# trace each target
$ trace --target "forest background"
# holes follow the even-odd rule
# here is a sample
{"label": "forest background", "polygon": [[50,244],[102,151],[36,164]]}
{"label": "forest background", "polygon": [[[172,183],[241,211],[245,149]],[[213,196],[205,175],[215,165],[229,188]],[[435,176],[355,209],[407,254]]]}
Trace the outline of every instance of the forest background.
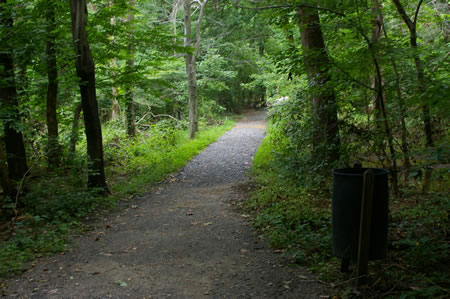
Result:
{"label": "forest background", "polygon": [[2,187],[0,272],[2,276],[23,270],[24,264],[36,257],[67,249],[68,232],[87,230],[83,220],[100,217],[103,210],[117,205],[118,199],[132,197],[173,172],[232,125],[228,116],[250,107],[268,106],[269,123],[268,134],[255,159],[252,173],[254,184],[251,198],[243,207],[253,213],[255,227],[265,234],[271,245],[283,252],[295,263],[307,265],[325,281],[330,281],[348,293],[361,292],[347,287],[354,277],[336,274],[338,260],[330,254],[330,168],[351,166],[357,160],[367,167],[382,167],[389,170],[391,191],[389,257],[373,264],[375,278],[368,293],[375,295],[448,296],[448,196],[449,146],[448,141],[449,91],[449,4],[441,0],[415,1],[387,0],[309,1],[127,0],[104,1],[0,0],[0,86],[2,133],[0,152]]}

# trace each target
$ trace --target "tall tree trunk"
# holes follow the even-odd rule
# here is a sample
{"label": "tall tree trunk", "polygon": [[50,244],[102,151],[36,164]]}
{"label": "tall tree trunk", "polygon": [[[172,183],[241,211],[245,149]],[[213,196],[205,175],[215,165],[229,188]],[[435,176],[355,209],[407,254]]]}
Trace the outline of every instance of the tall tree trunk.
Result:
{"label": "tall tree trunk", "polygon": [[[0,73],[0,97],[2,105],[1,114],[3,120],[4,134],[8,167],[9,177],[14,180],[19,180],[23,178],[27,171],[26,154],[22,134],[19,128],[21,127],[18,123],[21,119],[19,111],[13,61],[12,50],[9,48],[7,40],[5,44],[1,46],[0,55],[0,67],[2,70]],[[13,32],[13,21],[10,9],[7,5],[7,0],[0,0],[0,25],[9,28],[7,32]]]}
{"label": "tall tree trunk", "polygon": [[[195,55],[189,52],[185,55],[186,65],[186,69],[188,81],[189,108],[189,134],[192,140],[195,136],[195,135],[198,130],[198,113],[196,73],[195,63],[196,63]],[[191,0],[184,0],[184,25],[185,31],[184,46],[189,49],[192,45],[191,14]]]}
{"label": "tall tree trunk", "polygon": [[[410,33],[410,45],[414,52],[414,61],[416,69],[417,74],[418,88],[419,93],[422,94],[426,91],[425,73],[422,61],[419,56],[417,52],[417,20],[421,5],[424,0],[420,0],[416,8],[414,18],[412,19],[409,17],[399,0],[392,0],[397,9],[397,10],[404,22],[407,26]],[[424,131],[426,140],[425,145],[428,149],[434,146],[433,137],[433,133],[429,105],[424,103],[422,107],[422,116],[424,124]],[[423,186],[424,192],[428,190],[431,183],[431,170],[426,169],[424,177],[424,182]]]}
{"label": "tall tree trunk", "polygon": [[47,117],[48,139],[47,151],[48,159],[48,163],[50,167],[56,167],[60,165],[60,155],[61,151],[58,139],[57,105],[58,83],[57,58],[56,55],[56,44],[55,46],[56,37],[54,32],[56,24],[55,9],[55,5],[54,0],[47,0],[46,12],[47,30],[46,52],[47,72],[48,77],[47,100]]}
{"label": "tall tree trunk", "polygon": [[[120,116],[120,105],[118,99],[118,89],[116,85],[117,67],[117,62],[116,57],[112,58],[110,62],[110,66],[112,70],[111,75],[112,82],[111,93],[111,103],[112,101],[111,110],[111,120],[118,120]],[[116,16],[112,16],[110,20],[111,27],[116,25]],[[115,39],[114,35],[109,36],[111,39],[112,46],[114,47],[115,41]],[[114,5],[114,1],[108,1],[108,7],[110,8]]]}
{"label": "tall tree trunk", "polygon": [[[197,92],[196,69],[196,58],[199,53],[200,41],[201,37],[200,26],[203,18],[205,6],[208,0],[198,1],[200,7],[200,11],[196,26],[196,36],[194,45],[195,49],[193,54],[187,52],[185,56],[186,62],[186,69],[188,80],[189,108],[189,134],[191,139],[193,139],[198,131],[198,105]],[[185,33],[184,43],[186,48],[192,47],[191,11],[191,0],[184,0],[184,25]]]}
{"label": "tall tree trunk", "polygon": [[[127,82],[125,96],[126,103],[127,135],[130,137],[136,137],[135,111],[133,95],[134,84],[134,80],[129,81],[131,82]],[[128,47],[129,49],[129,56],[127,62],[127,68],[133,79],[134,78],[133,74],[134,70],[134,41],[133,43],[134,35],[133,31],[134,23],[133,25],[134,19],[134,0],[129,0],[130,11],[128,15],[128,21],[131,28],[129,35],[129,39],[130,43]]]}
{"label": "tall tree trunk", "polygon": [[77,74],[80,80],[81,101],[83,109],[86,136],[87,140],[88,168],[88,189],[99,188],[101,193],[106,194],[109,192],[106,184],[104,168],[103,151],[101,126],[98,111],[98,105],[96,96],[95,75],[95,67],[90,49],[86,30],[87,20],[87,7],[86,0],[70,0],[70,4],[72,24],[72,32],[76,58],[76,64]]}
{"label": "tall tree trunk", "polygon": [[312,94],[313,116],[313,159],[320,161],[325,160],[329,165],[338,160],[340,155],[339,150],[340,144],[340,140],[337,117],[337,111],[336,100],[333,88],[329,84],[330,80],[329,69],[329,58],[326,50],[320,23],[319,15],[317,9],[307,8],[302,8],[297,11],[300,18],[299,26],[303,51],[304,60],[310,88]]}
{"label": "tall tree trunk", "polygon": [[[382,103],[379,101],[377,89],[381,86],[383,86],[383,82],[379,82],[379,79],[375,70],[372,82],[372,86],[375,91],[373,97],[374,108],[373,112],[376,131],[375,146],[385,157],[386,155],[385,135],[383,129],[383,118],[380,104]],[[377,0],[372,0],[372,12],[373,18],[372,22],[373,26],[372,30],[371,43],[374,45],[379,44],[381,36],[383,25],[383,21],[382,17]],[[386,103],[385,99],[385,95],[383,92],[383,98],[382,100],[384,104]],[[381,136],[381,138],[378,137]]]}

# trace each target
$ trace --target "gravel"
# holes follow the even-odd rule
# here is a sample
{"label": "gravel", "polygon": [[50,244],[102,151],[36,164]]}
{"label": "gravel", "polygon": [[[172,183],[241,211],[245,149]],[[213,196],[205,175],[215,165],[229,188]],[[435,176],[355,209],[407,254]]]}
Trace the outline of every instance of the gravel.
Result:
{"label": "gravel", "polygon": [[249,216],[242,213],[236,206],[246,195],[246,172],[265,133],[265,115],[263,111],[254,111],[249,113],[231,130],[197,156],[183,169],[166,182],[144,196],[135,198],[128,208],[99,222],[95,230],[76,240],[76,247],[70,252],[41,259],[22,276],[6,282],[8,286],[2,290],[3,296],[25,298],[272,298],[319,298],[328,293],[327,289],[313,278],[304,268],[286,266],[282,257],[266,246],[265,241],[248,227]]}

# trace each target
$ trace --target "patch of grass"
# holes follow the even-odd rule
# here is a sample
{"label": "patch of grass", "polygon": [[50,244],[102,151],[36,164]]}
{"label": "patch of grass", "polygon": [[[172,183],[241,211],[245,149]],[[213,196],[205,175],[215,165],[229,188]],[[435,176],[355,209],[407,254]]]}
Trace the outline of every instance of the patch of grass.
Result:
{"label": "patch of grass", "polygon": [[122,131],[105,128],[104,142],[106,171],[109,185],[113,192],[113,196],[99,197],[85,190],[86,182],[86,158],[78,155],[73,162],[61,169],[47,173],[42,169],[33,168],[33,175],[26,182],[24,195],[18,204],[23,208],[17,207],[15,201],[7,199],[6,206],[14,208],[19,213],[10,222],[3,224],[0,236],[0,281],[26,269],[26,264],[36,258],[68,249],[69,233],[88,229],[83,222],[87,219],[95,218],[115,207],[116,202],[135,194],[141,194],[163,179],[183,166],[193,157],[234,125],[234,121],[228,120],[221,124],[201,127],[200,132],[192,141],[183,127],[177,127],[170,123],[158,123],[133,140],[126,137]]}
{"label": "patch of grass", "polygon": [[[373,297],[418,298],[427,297],[440,298],[449,297],[450,265],[448,236],[449,228],[448,213],[450,206],[448,191],[417,194],[415,190],[405,191],[403,196],[390,199],[391,220],[389,226],[389,245],[387,258],[369,263],[370,287],[354,289],[355,273],[343,274],[339,272],[340,260],[331,255],[331,198],[329,190],[317,190],[317,186],[309,187],[301,182],[292,181],[287,169],[278,160],[269,134],[263,142],[254,159],[252,174],[254,189],[249,200],[244,203],[244,208],[254,215],[253,222],[256,229],[262,232],[271,246],[283,251],[290,261],[310,268],[321,280],[328,281],[335,289],[335,294],[345,297]],[[327,180],[331,183],[331,174]],[[318,175],[311,171],[311,175]]]}
{"label": "patch of grass", "polygon": [[325,253],[330,258],[329,248],[331,227],[330,222],[331,216],[328,202],[309,193],[288,180],[282,174],[283,169],[275,162],[271,147],[270,134],[262,143],[255,157],[253,164],[252,176],[257,186],[249,201],[245,203],[245,208],[254,213],[254,226],[265,234],[271,246],[280,249],[284,249],[289,256],[293,257],[295,262],[312,265],[320,261]]}

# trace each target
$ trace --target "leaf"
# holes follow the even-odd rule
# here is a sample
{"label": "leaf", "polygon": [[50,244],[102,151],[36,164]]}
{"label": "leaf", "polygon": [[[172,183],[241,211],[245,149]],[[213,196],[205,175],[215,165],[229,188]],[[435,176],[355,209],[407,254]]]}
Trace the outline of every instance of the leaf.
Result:
{"label": "leaf", "polygon": [[115,282],[117,283],[117,284],[122,287],[127,287],[128,285],[126,282],[119,280]]}

